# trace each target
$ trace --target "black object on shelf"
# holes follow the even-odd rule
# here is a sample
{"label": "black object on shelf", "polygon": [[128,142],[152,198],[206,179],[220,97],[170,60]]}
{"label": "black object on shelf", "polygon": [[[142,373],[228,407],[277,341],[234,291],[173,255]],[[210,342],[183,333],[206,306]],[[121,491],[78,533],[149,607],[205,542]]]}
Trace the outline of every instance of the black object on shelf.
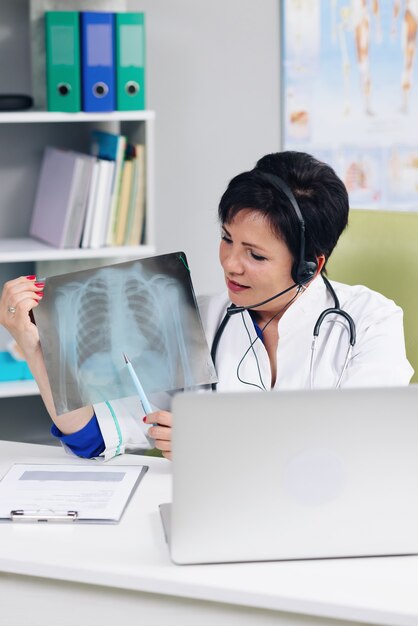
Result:
{"label": "black object on shelf", "polygon": [[33,105],[33,99],[31,96],[23,94],[0,94],[0,112],[9,111],[17,111],[30,109]]}

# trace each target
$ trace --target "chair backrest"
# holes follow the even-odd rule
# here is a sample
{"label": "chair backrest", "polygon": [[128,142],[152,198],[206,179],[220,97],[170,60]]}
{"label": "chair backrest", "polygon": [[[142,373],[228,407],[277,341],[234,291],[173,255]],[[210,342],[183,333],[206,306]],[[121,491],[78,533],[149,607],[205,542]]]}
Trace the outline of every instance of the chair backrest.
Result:
{"label": "chair backrest", "polygon": [[347,229],[342,235],[327,264],[328,278],[349,284],[362,284],[381,293],[396,302],[404,311],[404,325],[407,357],[416,372],[411,382],[418,382],[418,322],[417,318],[418,306],[418,213],[365,210],[351,210]]}

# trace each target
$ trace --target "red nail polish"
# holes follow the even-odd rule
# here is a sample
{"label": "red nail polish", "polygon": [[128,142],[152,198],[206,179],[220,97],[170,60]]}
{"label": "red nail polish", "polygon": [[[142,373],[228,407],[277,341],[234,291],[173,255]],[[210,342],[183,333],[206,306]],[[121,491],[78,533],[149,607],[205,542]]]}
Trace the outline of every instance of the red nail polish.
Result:
{"label": "red nail polish", "polygon": [[38,283],[34,283],[34,285],[38,288],[43,288],[45,285],[45,283],[40,282]]}
{"label": "red nail polish", "polygon": [[34,280],[36,279],[36,275],[30,275],[25,277],[29,280]]}
{"label": "red nail polish", "polygon": [[148,416],[144,416],[143,418],[143,422],[146,423],[146,417]]}

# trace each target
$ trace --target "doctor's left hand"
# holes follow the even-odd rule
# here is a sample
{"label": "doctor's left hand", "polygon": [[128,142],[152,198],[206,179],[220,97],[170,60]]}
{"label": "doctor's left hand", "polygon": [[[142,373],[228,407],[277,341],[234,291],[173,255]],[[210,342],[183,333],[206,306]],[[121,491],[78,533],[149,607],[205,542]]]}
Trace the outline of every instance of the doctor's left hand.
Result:
{"label": "doctor's left hand", "polygon": [[164,457],[170,460],[172,459],[171,449],[172,427],[172,413],[165,411],[156,411],[145,416],[143,420],[146,424],[154,424],[148,431],[148,436],[155,440],[155,447],[161,451]]}
{"label": "doctor's left hand", "polygon": [[21,349],[26,359],[34,354],[40,352],[40,347],[38,330],[32,321],[30,315],[31,310],[37,307],[43,296],[44,282],[36,282],[36,276],[22,276],[16,279],[6,282],[0,295],[0,322],[14,338]]}

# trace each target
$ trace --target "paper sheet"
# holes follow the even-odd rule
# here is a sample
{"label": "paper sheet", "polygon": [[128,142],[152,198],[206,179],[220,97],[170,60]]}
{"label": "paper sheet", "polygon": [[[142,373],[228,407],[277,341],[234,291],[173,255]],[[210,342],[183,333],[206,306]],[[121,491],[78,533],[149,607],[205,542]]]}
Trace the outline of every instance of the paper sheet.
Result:
{"label": "paper sheet", "polygon": [[115,522],[119,521],[134,489],[148,468],[144,466],[123,466],[105,467],[94,464],[84,465],[68,465],[14,464],[0,482],[0,519],[11,519],[11,511],[19,510],[30,516],[50,516],[52,520],[55,515],[64,516],[69,511],[77,511],[77,520],[92,521]]}

